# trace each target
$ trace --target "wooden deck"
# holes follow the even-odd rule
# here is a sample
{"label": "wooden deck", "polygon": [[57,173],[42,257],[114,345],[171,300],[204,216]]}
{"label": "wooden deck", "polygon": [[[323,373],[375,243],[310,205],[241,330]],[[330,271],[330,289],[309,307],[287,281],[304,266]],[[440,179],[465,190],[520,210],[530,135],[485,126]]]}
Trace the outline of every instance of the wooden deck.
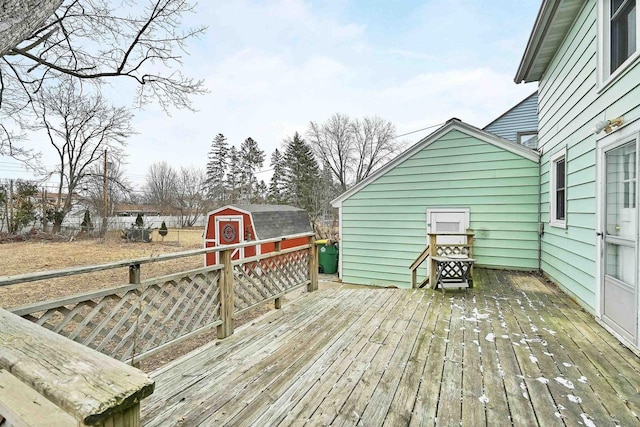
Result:
{"label": "wooden deck", "polygon": [[257,425],[341,425],[384,426],[423,425],[463,426],[640,425],[640,360],[597,324],[592,317],[554,287],[529,274],[476,269],[474,289],[444,294],[430,290],[358,289],[323,290],[306,295],[226,339],[198,351],[155,373],[156,393],[142,402],[143,425]]}

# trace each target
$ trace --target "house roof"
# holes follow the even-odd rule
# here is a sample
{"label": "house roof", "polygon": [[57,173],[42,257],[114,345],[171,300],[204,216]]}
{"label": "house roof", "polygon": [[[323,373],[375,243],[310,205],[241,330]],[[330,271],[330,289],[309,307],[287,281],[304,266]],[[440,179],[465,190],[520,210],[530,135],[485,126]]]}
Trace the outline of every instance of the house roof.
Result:
{"label": "house roof", "polygon": [[377,179],[384,174],[426,147],[438,140],[444,135],[452,131],[456,130],[483,141],[495,146],[501,148],[535,162],[539,162],[539,153],[532,149],[505,139],[466,123],[456,118],[452,118],[438,129],[415,144],[364,180],[360,182],[330,202],[335,207],[339,207],[343,201],[347,199]]}
{"label": "house roof", "polygon": [[556,53],[586,0],[543,0],[522,58],[518,70],[514,79],[516,83],[539,81]]}

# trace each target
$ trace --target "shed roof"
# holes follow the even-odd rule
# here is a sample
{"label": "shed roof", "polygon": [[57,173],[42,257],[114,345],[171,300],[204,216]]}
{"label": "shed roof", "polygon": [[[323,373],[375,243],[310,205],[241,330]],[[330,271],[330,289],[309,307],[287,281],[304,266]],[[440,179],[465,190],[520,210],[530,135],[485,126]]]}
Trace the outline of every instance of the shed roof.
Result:
{"label": "shed roof", "polygon": [[503,149],[538,163],[540,155],[537,151],[522,145],[510,141],[466,123],[456,118],[451,118],[445,124],[435,131],[415,144],[364,180],[360,182],[330,202],[335,207],[339,207],[343,202],[361,189],[365,187],[396,166],[439,139],[444,135],[451,131],[456,130]]}
{"label": "shed roof", "polygon": [[254,231],[257,239],[268,239],[282,236],[313,232],[308,213],[304,210],[293,206],[285,205],[232,205],[224,207],[250,213],[253,220]]}
{"label": "shed roof", "polygon": [[540,80],[571,27],[581,9],[585,3],[585,0],[543,0],[514,80],[517,84],[523,82],[528,83]]}

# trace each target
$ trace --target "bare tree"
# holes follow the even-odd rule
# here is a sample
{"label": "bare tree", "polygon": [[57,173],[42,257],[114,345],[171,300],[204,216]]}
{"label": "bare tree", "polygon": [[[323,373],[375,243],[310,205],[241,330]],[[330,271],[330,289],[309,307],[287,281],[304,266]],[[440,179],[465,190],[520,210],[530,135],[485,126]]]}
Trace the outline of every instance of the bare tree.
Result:
{"label": "bare tree", "polygon": [[182,167],[178,177],[177,201],[180,211],[180,219],[182,227],[190,227],[194,225],[204,210],[205,198],[205,189],[206,175],[205,170],[193,167],[189,168]]}
{"label": "bare tree", "polygon": [[81,193],[84,200],[92,212],[103,216],[105,212],[109,216],[113,216],[118,204],[130,199],[133,190],[131,184],[124,174],[122,164],[116,156],[109,156],[107,164],[106,177],[106,187],[107,201],[106,210],[104,205],[105,181],[105,174],[104,165],[99,163],[93,165],[90,169],[86,179],[82,184]]}
{"label": "bare tree", "polygon": [[145,198],[147,202],[156,206],[161,210],[169,210],[175,205],[178,189],[178,176],[174,169],[166,162],[164,161],[154,163],[150,166],[146,175],[144,190]]}
{"label": "bare tree", "polygon": [[320,160],[321,163],[329,166],[338,183],[339,187],[345,192],[348,187],[349,180],[348,176],[350,165],[353,159],[353,132],[349,116],[337,113],[324,123],[319,124],[315,122],[310,122],[307,135],[315,154]]}
{"label": "bare tree", "polygon": [[324,123],[310,122],[307,135],[315,154],[323,165],[329,168],[337,181],[337,185],[342,192],[346,191],[348,187],[365,179],[373,172],[399,151],[399,145],[395,141],[395,125],[378,117],[366,117],[362,119],[351,119],[345,115],[337,113]]}
{"label": "bare tree", "polygon": [[37,94],[49,80],[56,80],[66,76],[77,80],[79,84],[89,82],[100,84],[115,78],[128,79],[137,85],[137,102],[139,106],[155,100],[166,110],[171,106],[191,108],[189,96],[206,92],[203,82],[183,75],[179,69],[187,41],[203,32],[205,28],[182,29],[182,17],[194,8],[189,0],[148,0],[143,8],[134,2],[116,2],[109,0],[66,0],[62,1],[7,0],[2,9],[8,20],[0,19],[2,32],[0,48],[0,123],[0,154],[20,153],[16,140],[15,128],[24,125],[26,117],[31,117],[28,108],[34,101]]}
{"label": "bare tree", "polygon": [[120,156],[127,139],[133,132],[130,123],[132,116],[128,110],[109,106],[101,95],[85,95],[72,80],[68,80],[51,89],[43,89],[38,96],[38,109],[42,120],[35,128],[45,130],[51,145],[57,153],[58,161],[57,170],[51,173],[58,176],[58,196],[54,214],[54,224],[53,231],[57,233],[66,214],[71,211],[74,195],[90,172],[90,167],[103,158],[104,150],[108,148],[113,155]]}
{"label": "bare tree", "polygon": [[390,122],[375,116],[361,119],[356,119],[352,121],[352,125],[356,163],[355,172],[355,183],[360,182],[368,176],[381,165],[387,162],[397,151],[397,146],[395,143],[395,126]]}
{"label": "bare tree", "polygon": [[17,45],[31,36],[36,29],[43,25],[45,21],[49,18],[62,3],[63,0],[4,0],[0,11],[0,20],[3,24],[0,28],[0,56],[4,55]]}

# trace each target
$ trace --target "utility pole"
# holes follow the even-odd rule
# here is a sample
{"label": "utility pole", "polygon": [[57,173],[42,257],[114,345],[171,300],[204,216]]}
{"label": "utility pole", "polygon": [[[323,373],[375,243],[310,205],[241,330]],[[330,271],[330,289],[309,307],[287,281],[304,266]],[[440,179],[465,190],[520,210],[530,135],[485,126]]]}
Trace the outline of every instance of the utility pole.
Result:
{"label": "utility pole", "polygon": [[13,183],[14,183],[13,179],[10,180],[9,193],[9,202],[7,206],[8,206],[7,223],[8,232],[11,233],[15,232],[17,230],[13,230],[13,196]]}
{"label": "utility pole", "polygon": [[102,230],[102,234],[104,238],[106,236],[107,226],[107,219],[108,209],[107,204],[108,200],[107,195],[107,148],[104,151],[104,157],[103,180],[103,209]]}
{"label": "utility pole", "polygon": [[46,191],[44,187],[42,187],[41,207],[42,209],[42,220],[43,232],[46,232],[47,222],[46,201]]}

